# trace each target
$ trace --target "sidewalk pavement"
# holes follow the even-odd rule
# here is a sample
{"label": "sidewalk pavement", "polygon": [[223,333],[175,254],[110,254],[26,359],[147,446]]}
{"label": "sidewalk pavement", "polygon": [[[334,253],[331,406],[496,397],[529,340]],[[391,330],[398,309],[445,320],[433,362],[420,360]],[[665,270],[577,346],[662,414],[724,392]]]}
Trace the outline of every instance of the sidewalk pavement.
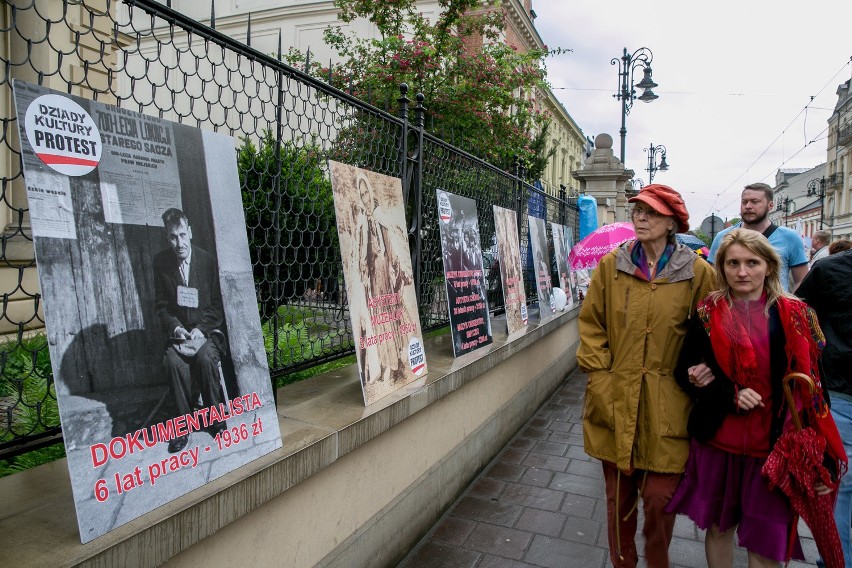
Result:
{"label": "sidewalk pavement", "polygon": [[[606,530],[606,506],[600,462],[586,455],[583,449],[582,412],[586,375],[577,369],[533,416],[396,568],[600,568],[610,566]],[[670,549],[672,565],[678,568],[702,568],[706,565],[703,542],[703,534],[688,517],[678,516]],[[788,566],[796,568],[814,565],[818,550],[806,526],[800,522],[799,527],[807,563],[792,561]],[[735,567],[747,567],[746,551],[738,548],[735,552]],[[641,506],[636,548],[643,555]],[[645,566],[644,558],[640,558],[640,566]]]}

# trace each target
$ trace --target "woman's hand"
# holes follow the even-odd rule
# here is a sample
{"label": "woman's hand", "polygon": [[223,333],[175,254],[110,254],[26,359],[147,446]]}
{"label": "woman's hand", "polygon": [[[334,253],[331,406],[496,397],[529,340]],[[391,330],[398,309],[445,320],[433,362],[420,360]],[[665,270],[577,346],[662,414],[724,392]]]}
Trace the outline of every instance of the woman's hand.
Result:
{"label": "woman's hand", "polygon": [[832,492],[832,489],[820,482],[818,482],[814,485],[814,489],[817,495],[826,495]]}
{"label": "woman's hand", "polygon": [[715,378],[714,374],[706,364],[700,362],[700,364],[687,368],[689,381],[695,386],[700,388],[709,385]]}
{"label": "woman's hand", "polygon": [[756,407],[764,407],[761,395],[751,388],[743,388],[738,391],[737,396],[737,406],[741,409],[746,410],[750,410]]}

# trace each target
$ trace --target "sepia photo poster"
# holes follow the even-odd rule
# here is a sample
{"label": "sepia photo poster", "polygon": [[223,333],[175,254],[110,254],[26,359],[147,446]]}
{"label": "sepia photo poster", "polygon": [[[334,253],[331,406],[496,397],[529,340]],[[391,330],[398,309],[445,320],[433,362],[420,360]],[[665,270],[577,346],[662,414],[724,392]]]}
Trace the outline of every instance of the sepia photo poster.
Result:
{"label": "sepia photo poster", "polygon": [[569,268],[568,259],[568,255],[570,251],[568,229],[562,225],[551,221],[551,228],[554,251],[559,287],[565,292],[566,298],[566,304],[564,309],[571,309],[575,303],[575,294],[576,284],[572,282],[573,275]]}
{"label": "sepia photo poster", "polygon": [[507,331],[509,335],[521,330],[528,324],[528,312],[524,287],[518,233],[517,216],[515,211],[494,205],[493,209],[498,256],[507,324]]}
{"label": "sepia photo poster", "polygon": [[337,224],[357,362],[365,404],[368,405],[427,374],[426,362],[405,224],[401,183],[399,179],[329,160]]}
{"label": "sepia photo poster", "polygon": [[555,316],[555,300],[552,293],[552,285],[550,263],[550,257],[548,247],[545,220],[540,218],[529,216],[528,221],[533,263],[533,269],[538,296],[540,322]]}
{"label": "sepia photo poster", "polygon": [[472,199],[456,195],[442,190],[437,190],[437,200],[447,298],[454,353],[456,357],[492,342],[492,334],[486,295],[487,290],[483,272],[483,258],[481,249],[476,202]]}
{"label": "sepia photo poster", "polygon": [[14,85],[23,164],[51,361],[81,541],[86,543],[282,446],[259,318],[244,220],[233,139],[15,80]]}

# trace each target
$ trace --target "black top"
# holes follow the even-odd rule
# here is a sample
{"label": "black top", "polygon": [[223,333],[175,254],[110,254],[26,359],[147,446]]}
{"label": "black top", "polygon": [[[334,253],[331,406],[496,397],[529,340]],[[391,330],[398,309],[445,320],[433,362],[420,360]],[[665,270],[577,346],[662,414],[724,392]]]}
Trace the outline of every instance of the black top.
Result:
{"label": "black top", "polygon": [[852,396],[852,250],[828,256],[816,262],[796,290],[796,294],[816,311],[820,326],[826,338],[826,345],[822,356],[823,386],[829,390]]}
{"label": "black top", "polygon": [[[682,389],[695,400],[695,404],[689,416],[687,428],[690,436],[701,442],[706,442],[713,438],[728,414],[738,412],[735,400],[736,387],[732,380],[721,370],[713,352],[710,338],[697,314],[693,314],[675,371],[675,379]],[[773,305],[769,311],[770,355],[772,396],[777,405],[785,403],[783,396],[782,381],[787,369],[786,342],[777,307]],[[688,368],[703,362],[710,368],[716,378],[709,385],[699,388],[689,382]],[[774,412],[769,440],[773,445],[782,431],[784,412]]]}

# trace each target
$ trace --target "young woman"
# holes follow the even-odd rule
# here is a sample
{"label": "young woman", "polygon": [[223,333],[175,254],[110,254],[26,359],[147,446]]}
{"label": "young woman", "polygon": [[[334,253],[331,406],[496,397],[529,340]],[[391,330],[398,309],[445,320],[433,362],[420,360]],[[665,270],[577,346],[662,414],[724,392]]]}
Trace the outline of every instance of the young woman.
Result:
{"label": "young woman", "polygon": [[[705,548],[709,568],[733,566],[733,536],[736,528],[740,545],[748,550],[749,567],[774,566],[786,559],[794,513],[785,495],[777,490],[770,490],[760,471],[782,430],[787,412],[781,383],[787,372],[798,371],[818,379],[818,356],[824,339],[812,311],[803,302],[783,291],[779,276],[781,260],[769,241],[760,232],[737,228],[723,237],[717,254],[715,267],[719,288],[699,304],[698,313],[687,334],[675,373],[679,385],[696,400],[687,425],[692,439],[685,475],[668,506],[668,511],[686,514],[702,529],[706,529]],[[804,559],[798,538],[792,548],[794,558]],[[830,490],[820,484],[816,490],[823,494]]]}

